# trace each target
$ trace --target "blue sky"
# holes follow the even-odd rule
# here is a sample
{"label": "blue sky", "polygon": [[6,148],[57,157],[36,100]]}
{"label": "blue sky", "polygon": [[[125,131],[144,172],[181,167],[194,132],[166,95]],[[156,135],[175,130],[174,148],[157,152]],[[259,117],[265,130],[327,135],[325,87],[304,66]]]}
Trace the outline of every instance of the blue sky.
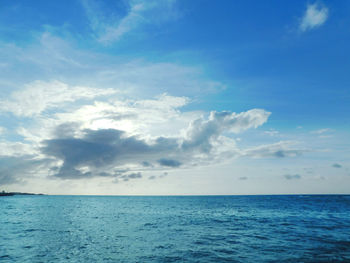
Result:
{"label": "blue sky", "polygon": [[107,1],[78,0],[74,1],[1,1],[0,6],[0,156],[0,187],[10,190],[37,191],[60,194],[251,194],[286,193],[349,193],[345,186],[350,184],[349,104],[350,32],[350,3],[346,1],[268,1],[221,1],[217,3],[210,1]]}

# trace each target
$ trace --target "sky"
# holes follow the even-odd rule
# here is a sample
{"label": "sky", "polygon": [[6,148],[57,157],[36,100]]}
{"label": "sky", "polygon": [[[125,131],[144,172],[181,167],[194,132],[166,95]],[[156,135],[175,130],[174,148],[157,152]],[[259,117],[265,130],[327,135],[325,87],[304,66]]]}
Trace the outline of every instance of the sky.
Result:
{"label": "sky", "polygon": [[0,4],[0,190],[53,194],[122,195],[220,195],[253,194],[350,194],[350,2],[345,0],[333,1],[272,1],[146,0],[96,1],[92,0],[46,1],[2,0]]}

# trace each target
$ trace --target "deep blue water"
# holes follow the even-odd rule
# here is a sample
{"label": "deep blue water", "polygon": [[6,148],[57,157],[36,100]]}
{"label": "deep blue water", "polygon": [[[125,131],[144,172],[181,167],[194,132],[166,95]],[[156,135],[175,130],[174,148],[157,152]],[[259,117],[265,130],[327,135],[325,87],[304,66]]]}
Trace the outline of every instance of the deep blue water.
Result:
{"label": "deep blue water", "polygon": [[13,196],[0,198],[0,262],[164,262],[342,262],[350,262],[350,196],[234,196],[150,197],[66,196]]}

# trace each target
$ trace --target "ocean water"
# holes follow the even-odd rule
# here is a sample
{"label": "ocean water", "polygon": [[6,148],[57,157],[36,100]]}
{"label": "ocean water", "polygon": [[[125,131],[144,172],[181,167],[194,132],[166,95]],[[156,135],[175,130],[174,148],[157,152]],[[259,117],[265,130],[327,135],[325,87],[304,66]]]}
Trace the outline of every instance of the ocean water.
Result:
{"label": "ocean water", "polygon": [[22,196],[0,197],[0,262],[151,262],[350,262],[350,196],[339,195],[335,196],[208,196],[174,197],[78,196]]}

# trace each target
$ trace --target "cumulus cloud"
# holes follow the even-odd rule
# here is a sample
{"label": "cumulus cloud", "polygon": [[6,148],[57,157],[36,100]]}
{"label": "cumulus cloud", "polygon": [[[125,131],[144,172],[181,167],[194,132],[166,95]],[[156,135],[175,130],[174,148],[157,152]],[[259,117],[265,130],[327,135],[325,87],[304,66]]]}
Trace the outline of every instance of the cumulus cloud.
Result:
{"label": "cumulus cloud", "polygon": [[[43,100],[34,105],[36,101],[26,103],[22,105],[28,105],[28,112],[24,112],[24,107],[15,113],[21,116],[32,116],[33,121],[31,126],[17,128],[17,132],[24,138],[26,143],[22,142],[11,143],[7,141],[0,150],[0,155],[25,159],[28,155],[32,159],[42,160],[43,164],[39,166],[28,166],[29,170],[33,169],[39,175],[62,179],[114,178],[115,182],[133,180],[142,178],[142,173],[148,171],[159,171],[163,174],[155,178],[160,178],[165,176],[164,170],[175,169],[186,169],[190,167],[211,164],[242,156],[253,157],[287,157],[301,154],[300,150],[292,148],[288,142],[282,142],[243,149],[239,148],[232,136],[250,129],[254,129],[262,125],[268,120],[270,113],[262,109],[254,109],[239,113],[225,111],[221,112],[212,111],[207,115],[202,112],[184,112],[179,109],[189,103],[189,98],[172,96],[164,94],[152,99],[140,100],[117,100],[113,97],[109,100],[99,101],[99,90],[67,86],[59,82],[39,83],[39,90],[44,90]],[[30,98],[31,91],[36,92],[30,87],[15,95],[7,101],[19,101],[23,98]],[[77,105],[71,110],[59,111],[59,106],[66,103],[75,102],[81,99],[87,99],[82,105]],[[52,85],[59,91],[63,89],[67,95],[60,97],[52,87],[47,91],[44,84]],[[14,178],[20,178],[21,170],[13,170]],[[9,177],[4,175],[3,181],[11,182]]]}
{"label": "cumulus cloud", "polygon": [[[208,119],[200,118],[191,122],[181,137],[181,133],[174,137],[154,136],[150,137],[146,134],[133,135],[128,132],[117,129],[97,129],[85,128],[81,125],[74,122],[63,123],[57,126],[54,132],[54,138],[45,140],[41,149],[41,154],[57,160],[61,165],[53,175],[60,178],[69,179],[88,178],[98,176],[107,176],[116,177],[124,176],[130,169],[137,170],[147,170],[184,167],[194,165],[202,161],[209,162],[217,157],[217,151],[212,151],[211,148],[217,148],[220,144],[225,143],[223,133],[238,133],[251,128],[255,128],[263,124],[271,113],[262,110],[254,109],[249,111],[240,113],[224,112],[211,112]],[[138,107],[144,107],[146,111],[155,107],[157,113],[162,108],[167,112],[171,112],[172,108],[181,106],[185,103],[177,98],[163,97],[167,103],[160,101],[142,101],[132,104]],[[126,169],[125,171],[116,173],[115,169]],[[234,148],[230,151],[237,152],[238,150]],[[132,176],[126,179],[135,179]]]}
{"label": "cumulus cloud", "polygon": [[211,141],[217,137],[224,132],[238,133],[251,128],[256,128],[266,122],[270,114],[271,113],[264,110],[258,109],[255,109],[244,112],[238,114],[230,112],[211,112],[208,120],[203,119],[198,119],[192,122],[189,127],[186,133],[186,137],[182,144],[182,148],[186,150],[191,149],[197,149],[203,152],[209,152],[212,147]]}
{"label": "cumulus cloud", "polygon": [[298,174],[288,174],[284,175],[284,178],[288,180],[294,180],[301,179],[301,176]]}
{"label": "cumulus cloud", "polygon": [[305,32],[305,31],[313,29],[322,25],[325,23],[328,17],[328,8],[318,3],[313,3],[315,4],[308,4],[307,7],[306,11],[302,19],[299,27],[301,31]]}

